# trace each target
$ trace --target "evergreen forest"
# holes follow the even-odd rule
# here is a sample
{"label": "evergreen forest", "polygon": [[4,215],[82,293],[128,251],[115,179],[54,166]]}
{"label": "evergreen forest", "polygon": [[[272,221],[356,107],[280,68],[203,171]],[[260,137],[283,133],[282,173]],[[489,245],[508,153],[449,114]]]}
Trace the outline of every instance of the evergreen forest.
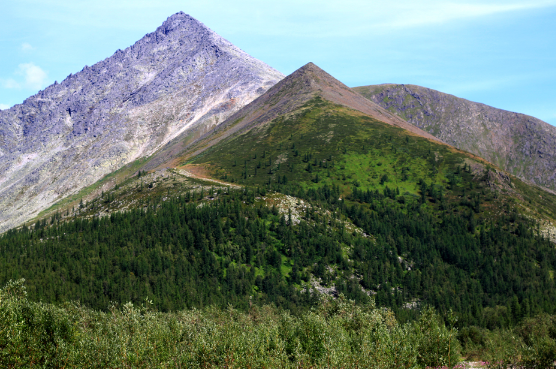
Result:
{"label": "evergreen forest", "polygon": [[[349,337],[350,364],[345,367],[360,367],[357,360],[371,360],[368,365],[379,365],[381,358],[368,356],[376,347],[364,346],[363,337],[392,347],[379,367],[455,366],[460,354],[474,358],[490,358],[501,367],[520,362],[526,368],[556,359],[556,269],[555,243],[545,233],[546,220],[555,216],[556,197],[510,176],[479,159],[316,98],[288,118],[279,117],[265,127],[235,136],[182,163],[183,168],[205,168],[216,181],[211,187],[187,187],[147,181],[141,170],[109,191],[84,203],[81,200],[79,210],[59,210],[0,236],[0,285],[5,286],[1,300],[4,325],[19,315],[30,333],[35,328],[48,336],[54,350],[81,335],[101,335],[104,330],[121,329],[129,335],[117,355],[133,346],[133,332],[142,330],[133,324],[143,320],[161,335],[153,340],[165,347],[180,332],[183,353],[168,354],[168,367],[176,367],[170,356],[181,355],[190,347],[197,356],[188,358],[192,367],[230,367],[228,354],[258,356],[234,345],[226,324],[247,325],[263,337],[268,334],[277,341],[264,349],[275,352],[278,367],[323,366],[332,344],[317,334],[318,331]],[[211,343],[211,350],[186,337],[189,322],[215,335],[202,336]],[[12,346],[0,337],[1,362],[12,366],[24,365],[6,358],[24,346]],[[106,362],[108,366],[149,366],[147,354],[130,353],[128,365]],[[420,357],[419,351],[431,353],[432,342],[441,342],[444,350],[427,358]],[[124,196],[134,196],[133,205],[119,208]],[[258,367],[273,365],[236,358],[234,360]],[[47,366],[45,353],[37,348],[37,361]],[[230,346],[220,347],[215,343],[221,333]],[[393,348],[406,343],[398,359]],[[114,328],[133,316],[127,328]],[[270,345],[264,338],[257,345]],[[140,338],[148,346],[149,338]]]}

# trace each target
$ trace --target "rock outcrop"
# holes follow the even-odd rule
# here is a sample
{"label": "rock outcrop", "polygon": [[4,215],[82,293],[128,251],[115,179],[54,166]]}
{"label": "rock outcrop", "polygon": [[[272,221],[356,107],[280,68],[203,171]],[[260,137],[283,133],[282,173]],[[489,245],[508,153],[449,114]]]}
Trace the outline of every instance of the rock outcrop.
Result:
{"label": "rock outcrop", "polygon": [[482,157],[521,178],[551,189],[556,189],[556,127],[531,116],[498,109],[482,104],[473,102],[434,90],[414,85],[383,84],[379,85],[356,87],[354,90],[410,123],[449,144]]}
{"label": "rock outcrop", "polygon": [[11,109],[0,111],[0,232],[20,224],[60,199],[76,192],[135,159],[150,155],[174,138],[190,129],[205,131],[216,125],[263,93],[283,78],[282,74],[250,56],[230,43],[190,16],[180,12],[168,18],[155,32],[148,34],[133,45],[96,64],[68,77],[60,83],[55,83]]}

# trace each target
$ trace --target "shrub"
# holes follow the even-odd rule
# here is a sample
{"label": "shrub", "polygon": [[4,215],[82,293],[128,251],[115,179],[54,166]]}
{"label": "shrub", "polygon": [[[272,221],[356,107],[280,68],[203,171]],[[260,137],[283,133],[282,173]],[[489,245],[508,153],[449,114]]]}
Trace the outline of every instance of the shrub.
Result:
{"label": "shrub", "polygon": [[418,362],[420,366],[439,367],[454,367],[459,361],[461,347],[457,338],[457,329],[453,328],[455,321],[455,317],[451,311],[448,317],[451,321],[451,327],[447,328],[436,313],[432,307],[425,307],[422,312],[419,321],[415,324],[418,340]]}
{"label": "shrub", "polygon": [[248,312],[229,309],[209,308],[168,313],[160,313],[150,309],[151,302],[147,300],[140,307],[129,303],[120,307],[111,305],[109,312],[98,312],[72,302],[58,306],[27,301],[23,280],[8,283],[0,292],[0,367],[124,367],[143,368],[160,367],[215,368],[219,367],[286,368],[310,367],[353,368],[417,368],[426,365],[445,365],[458,355],[454,330],[446,328],[436,313],[431,309],[426,310],[418,323],[399,324],[391,310],[377,308],[372,301],[365,305],[358,305],[341,295],[336,299],[323,296],[317,308],[298,316],[271,306],[252,306]]}

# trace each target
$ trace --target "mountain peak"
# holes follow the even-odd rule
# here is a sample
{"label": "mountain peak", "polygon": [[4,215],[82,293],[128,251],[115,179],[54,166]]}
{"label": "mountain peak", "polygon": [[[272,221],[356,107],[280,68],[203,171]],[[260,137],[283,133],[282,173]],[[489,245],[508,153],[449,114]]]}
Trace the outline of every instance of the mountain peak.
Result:
{"label": "mountain peak", "polygon": [[208,30],[209,28],[199,21],[190,15],[181,11],[174,14],[169,17],[157,28],[156,32],[161,32],[167,34],[173,31],[181,29],[188,29],[192,27],[199,27],[199,26]]}
{"label": "mountain peak", "polygon": [[349,87],[344,84],[322,69],[312,62],[309,62],[295,71],[284,79],[284,80],[275,87],[278,88],[282,85],[287,85],[293,81],[302,80],[309,90],[315,90],[324,91],[333,88],[338,88],[342,90],[350,90]]}
{"label": "mountain peak", "polygon": [[136,43],[136,45],[167,42],[169,40],[172,42],[179,41],[188,43],[198,41],[202,39],[206,39],[206,36],[220,37],[217,34],[201,22],[189,15],[183,12],[178,12],[169,17],[153,32],[146,35]]}
{"label": "mountain peak", "polygon": [[171,16],[153,32],[146,35],[130,47],[117,51],[110,57],[67,77],[61,83],[52,85],[13,108],[0,111],[0,232],[26,220],[54,202],[91,184],[105,175],[138,158],[150,155],[171,140],[194,129],[208,130],[257,97],[282,78],[282,74],[244,52],[189,15],[180,12]]}
{"label": "mountain peak", "polygon": [[308,63],[297,69],[292,75],[296,73],[305,73],[309,72],[318,73],[322,72],[326,73],[325,71],[312,62],[308,62]]}
{"label": "mountain peak", "polygon": [[[286,77],[271,88],[264,94],[230,118],[231,122],[239,114],[245,114],[252,119],[252,124],[257,124],[271,120],[269,114],[274,115],[287,114],[316,96],[337,104],[342,105],[361,112],[383,122],[405,129],[423,137],[437,141],[441,141],[428,133],[406,122],[402,119],[350,89],[349,87],[313,63],[309,62]],[[267,108],[261,109],[265,104]]]}
{"label": "mountain peak", "polygon": [[315,64],[310,62],[298,69],[276,84],[263,94],[246,106],[231,116],[214,130],[202,137],[192,146],[187,156],[192,157],[232,135],[241,132],[247,131],[254,127],[260,126],[269,123],[277,117],[284,116],[300,108],[306,103],[316,97],[360,112],[382,122],[404,129],[427,139],[442,142],[430,134],[410,124],[354,91]]}

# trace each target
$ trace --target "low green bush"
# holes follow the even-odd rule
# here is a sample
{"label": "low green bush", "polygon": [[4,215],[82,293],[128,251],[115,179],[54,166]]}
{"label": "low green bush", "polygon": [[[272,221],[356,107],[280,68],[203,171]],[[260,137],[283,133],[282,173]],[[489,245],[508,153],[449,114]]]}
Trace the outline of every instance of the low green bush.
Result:
{"label": "low green bush", "polygon": [[463,347],[462,352],[469,359],[485,361],[486,367],[499,369],[514,368],[526,369],[531,368],[541,369],[554,368],[556,359],[556,316],[541,314],[535,317],[526,319],[513,329],[498,329],[490,331],[486,329],[475,327],[465,327],[459,333],[458,337]]}
{"label": "low green bush", "polygon": [[[59,306],[28,301],[23,280],[10,282],[0,290],[0,368],[51,368],[249,368],[402,368],[455,367],[461,354],[457,330],[453,327],[455,320],[449,316],[444,320],[431,308],[424,308],[418,321],[402,324],[397,321],[391,310],[376,307],[373,302],[360,306],[342,295],[337,299],[323,297],[316,308],[298,316],[269,305],[252,306],[246,313],[233,308],[223,309],[213,307],[168,313],[152,311],[148,299],[140,307],[129,303],[121,307],[111,306],[108,312],[95,311],[75,303],[66,303]],[[542,316],[527,320],[515,331],[482,331],[480,340],[476,342],[469,340],[463,346],[466,351],[472,345],[482,345],[482,355],[490,362],[489,367],[500,367],[549,368],[554,358],[554,317]],[[468,330],[459,334],[460,340],[463,335],[474,337]]]}
{"label": "low green bush", "polygon": [[9,282],[0,292],[0,367],[38,367],[57,368],[61,367],[108,368],[131,367],[135,368],[168,367],[207,368],[213,367],[260,368],[328,367],[337,368],[415,368],[449,362],[447,355],[457,355],[456,345],[446,352],[455,331],[446,329],[432,309],[426,311],[419,323],[399,324],[390,310],[377,308],[373,303],[361,306],[341,296],[337,299],[322,298],[317,308],[298,316],[271,306],[253,306],[247,313],[232,309],[209,308],[168,313],[152,311],[148,300],[141,307],[129,303],[121,307],[113,306],[106,312],[95,311],[75,303],[66,303],[60,306],[28,301],[23,281]]}

